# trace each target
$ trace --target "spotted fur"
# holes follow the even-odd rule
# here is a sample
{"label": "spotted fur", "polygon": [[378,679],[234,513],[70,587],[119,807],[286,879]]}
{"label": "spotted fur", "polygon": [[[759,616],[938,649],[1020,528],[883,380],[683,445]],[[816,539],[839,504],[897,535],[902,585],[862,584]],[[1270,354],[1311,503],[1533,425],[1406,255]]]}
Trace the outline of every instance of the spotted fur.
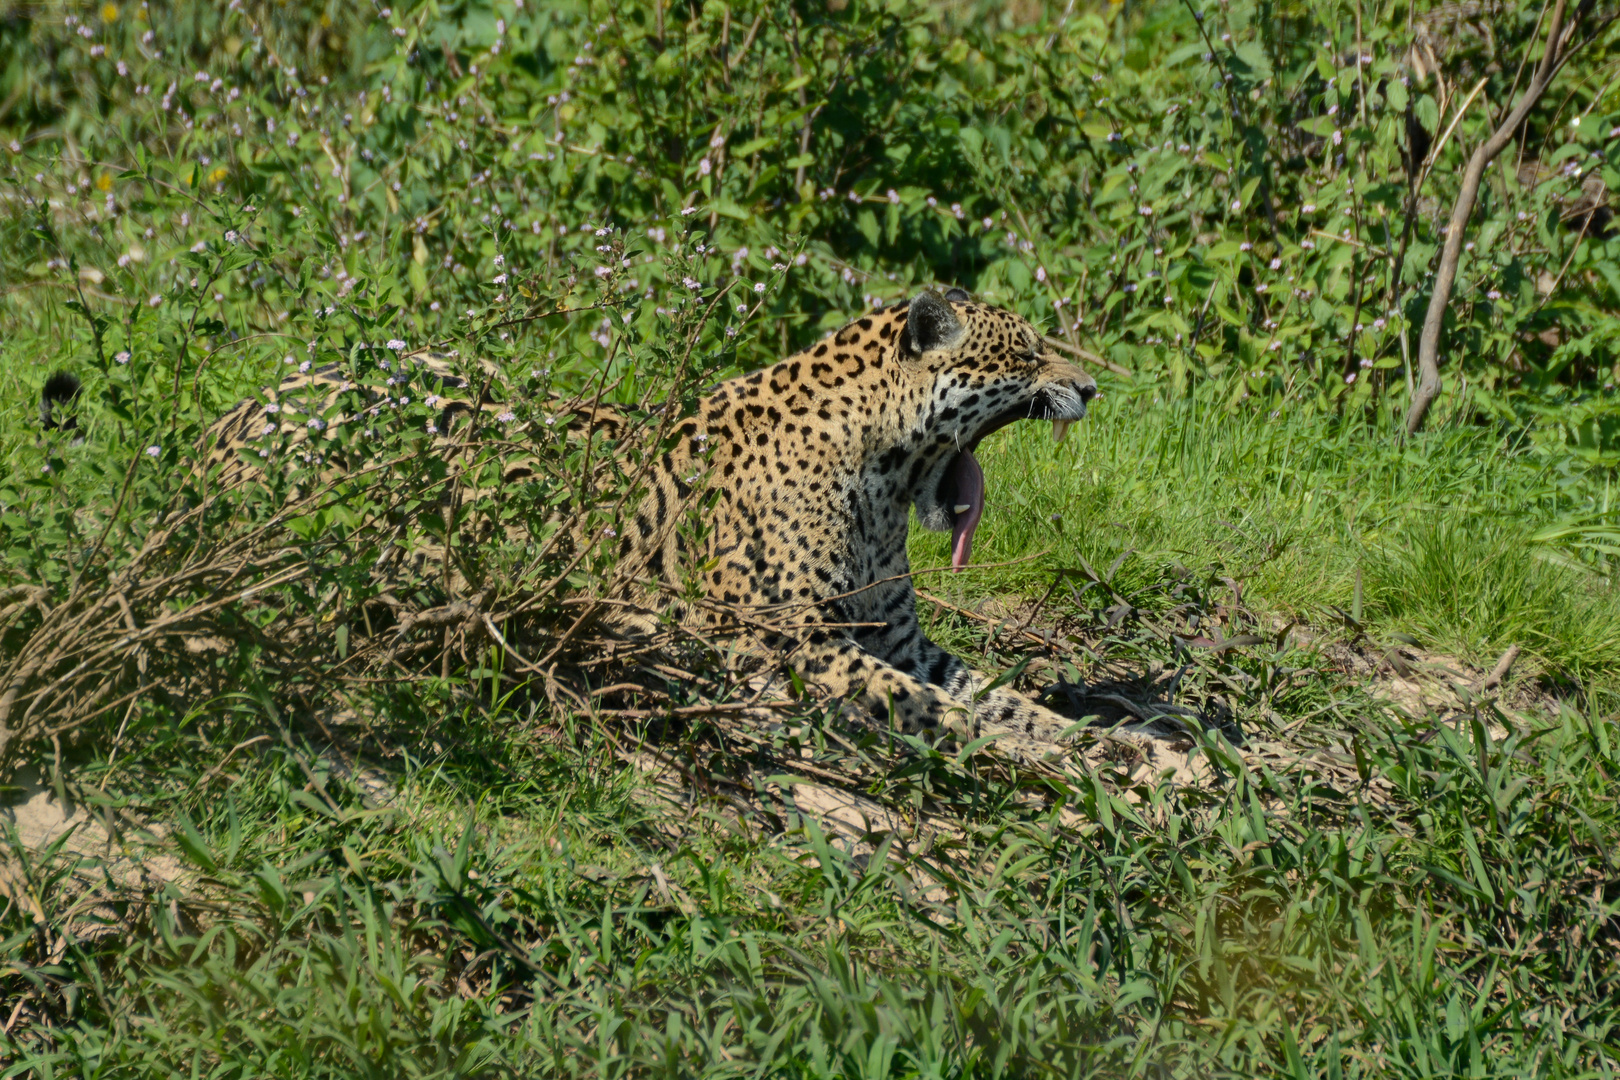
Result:
{"label": "spotted fur", "polygon": [[[963,736],[997,733],[1052,737],[1067,725],[1060,717],[1006,689],[983,690],[988,681],[925,636],[918,623],[906,544],[911,509],[926,529],[949,530],[955,519],[949,480],[958,455],[998,428],[1018,419],[1078,420],[1097,391],[1092,378],[1052,352],[1027,320],[952,291],[943,297],[932,292],[866,317],[767,369],[721,384],[680,427],[681,445],[665,460],[660,480],[631,523],[621,556],[643,558],[656,575],[678,565],[707,567],[701,585],[711,604],[688,613],[688,622],[723,623],[740,610],[769,613],[795,630],[759,633],[762,645],[786,654],[808,681],[891,719],[907,732],[930,732],[942,725]],[[682,551],[671,513],[706,485],[713,499],[706,544],[695,560]]]}
{"label": "spotted fur", "polygon": [[[704,599],[680,606],[682,620],[697,628],[737,627],[740,616],[751,648],[783,656],[807,681],[913,732],[1052,737],[1066,726],[1059,716],[1006,689],[985,690],[988,681],[925,636],[919,626],[906,546],[911,511],[926,529],[950,529],[955,521],[953,480],[961,452],[971,452],[988,433],[1021,418],[1067,421],[1082,419],[1097,388],[1088,374],[1053,353],[1027,320],[953,290],[943,295],[927,290],[908,302],[862,318],[769,368],[719,384],[676,429],[677,443],[657,461],[643,504],[620,525],[622,578],[619,593],[646,602],[646,589],[698,574]],[[268,416],[256,400],[235,407],[211,428],[214,463],[236,475],[260,432],[298,429],[300,417]],[[334,398],[339,372],[308,372],[284,383],[273,398]],[[472,409],[470,387],[430,356],[417,360],[464,395],[446,411]],[[681,513],[702,499],[705,529],[694,550]]]}

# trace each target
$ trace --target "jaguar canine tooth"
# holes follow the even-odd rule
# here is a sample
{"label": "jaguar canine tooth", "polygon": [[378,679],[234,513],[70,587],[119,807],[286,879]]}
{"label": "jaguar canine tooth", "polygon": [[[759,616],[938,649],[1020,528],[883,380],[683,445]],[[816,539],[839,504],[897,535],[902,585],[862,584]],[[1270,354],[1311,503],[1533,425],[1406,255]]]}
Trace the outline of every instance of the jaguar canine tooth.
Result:
{"label": "jaguar canine tooth", "polygon": [[1065,438],[1072,421],[1068,420],[1055,420],[1052,421],[1052,430],[1054,441],[1061,443]]}
{"label": "jaguar canine tooth", "polygon": [[953,507],[953,513],[960,514],[967,512],[972,508],[972,504],[958,504]]}

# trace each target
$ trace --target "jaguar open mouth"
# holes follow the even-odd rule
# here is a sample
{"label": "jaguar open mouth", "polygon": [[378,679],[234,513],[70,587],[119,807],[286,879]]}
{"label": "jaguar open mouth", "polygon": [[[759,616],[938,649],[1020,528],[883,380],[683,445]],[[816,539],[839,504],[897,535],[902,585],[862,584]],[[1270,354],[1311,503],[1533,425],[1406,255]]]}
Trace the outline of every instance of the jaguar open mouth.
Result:
{"label": "jaguar open mouth", "polygon": [[[960,572],[970,561],[974,534],[985,510],[985,484],[983,471],[974,454],[980,442],[989,435],[1014,422],[1038,417],[1037,408],[1033,405],[996,416],[966,444],[947,465],[942,476],[938,496],[942,505],[949,508],[952,523],[951,560],[953,571]],[[1067,419],[1052,419],[1054,441],[1063,442],[1072,421]]]}

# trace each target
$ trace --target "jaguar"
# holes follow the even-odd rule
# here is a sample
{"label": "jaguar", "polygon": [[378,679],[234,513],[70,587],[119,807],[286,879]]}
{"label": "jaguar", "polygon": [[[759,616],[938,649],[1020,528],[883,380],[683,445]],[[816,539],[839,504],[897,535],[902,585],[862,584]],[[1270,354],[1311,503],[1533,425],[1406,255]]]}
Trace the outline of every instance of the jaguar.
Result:
{"label": "jaguar", "polygon": [[[958,572],[971,564],[974,536],[988,505],[985,474],[975,454],[984,439],[1018,420],[1050,421],[1059,441],[1099,393],[1092,376],[1055,352],[1029,320],[954,289],[932,290],[868,314],[769,367],[719,383],[674,424],[665,448],[652,462],[644,499],[617,523],[620,595],[641,601],[623,607],[646,612],[646,590],[698,579],[698,599],[677,602],[679,621],[696,628],[741,633],[747,649],[783,658],[802,680],[912,734],[1030,738],[1048,746],[1070,725],[1062,716],[978,673],[923,633],[906,545],[912,513],[924,529],[950,532],[950,565]],[[297,437],[306,429],[278,403],[315,396],[329,405],[348,385],[344,371],[336,366],[292,374],[272,391],[239,403],[215,422],[205,437],[209,462],[227,484],[264,465],[265,436]],[[565,424],[624,430],[615,409],[575,406]],[[697,540],[680,522],[699,499],[705,526]],[[453,409],[473,406],[447,403],[442,428],[449,432]],[[49,393],[65,404],[68,388],[58,383]]]}

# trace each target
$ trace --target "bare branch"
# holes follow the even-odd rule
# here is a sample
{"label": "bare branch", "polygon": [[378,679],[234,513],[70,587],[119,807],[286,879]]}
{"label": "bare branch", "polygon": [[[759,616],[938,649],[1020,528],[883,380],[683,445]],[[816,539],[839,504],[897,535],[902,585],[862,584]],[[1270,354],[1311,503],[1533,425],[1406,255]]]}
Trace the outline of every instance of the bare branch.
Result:
{"label": "bare branch", "polygon": [[1419,382],[1406,416],[1406,431],[1411,435],[1420,430],[1428,411],[1440,392],[1439,346],[1444,317],[1449,304],[1464,243],[1464,236],[1486,168],[1513,141],[1515,134],[1574,48],[1580,47],[1574,42],[1574,29],[1591,4],[1583,2],[1567,31],[1564,20],[1566,0],[1552,0],[1544,53],[1527,88],[1495,131],[1475,150],[1464,171],[1462,184],[1449,220],[1444,249],[1420,337],[1419,352]]}

